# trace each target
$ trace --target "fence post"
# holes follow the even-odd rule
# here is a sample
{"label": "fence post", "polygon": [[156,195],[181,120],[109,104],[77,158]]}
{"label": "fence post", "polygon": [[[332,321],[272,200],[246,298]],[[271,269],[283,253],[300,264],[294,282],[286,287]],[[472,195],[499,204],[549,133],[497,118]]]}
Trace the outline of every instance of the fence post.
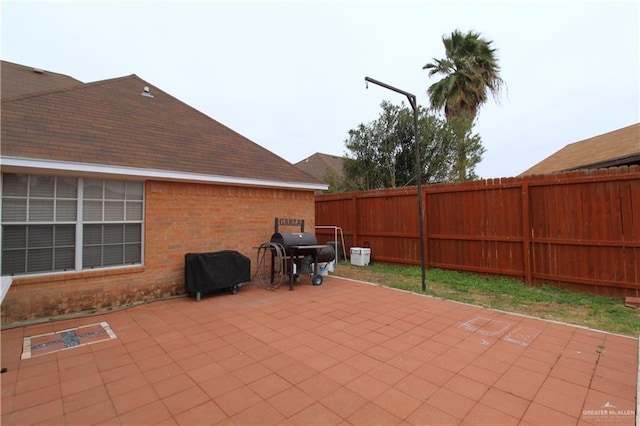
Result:
{"label": "fence post", "polygon": [[530,237],[531,231],[529,200],[529,183],[526,177],[522,182],[522,224],[523,238],[522,242],[523,246],[523,254],[524,280],[527,285],[532,285],[531,252]]}
{"label": "fence post", "polygon": [[353,234],[352,245],[358,246],[359,245],[358,240],[358,230],[359,214],[357,206],[358,206],[357,197],[357,193],[354,192],[352,195],[351,200],[353,204],[353,219],[352,217],[353,223]]}
{"label": "fence post", "polygon": [[429,233],[428,222],[429,224],[428,217],[428,213],[427,209],[428,203],[427,196],[428,198],[428,192],[425,187],[422,188],[423,194],[422,200],[423,204],[422,208],[423,216],[421,219],[424,225],[424,257],[425,255],[424,264],[424,269],[427,270],[429,269],[429,252],[428,248],[429,244],[428,243],[429,239],[428,237]]}

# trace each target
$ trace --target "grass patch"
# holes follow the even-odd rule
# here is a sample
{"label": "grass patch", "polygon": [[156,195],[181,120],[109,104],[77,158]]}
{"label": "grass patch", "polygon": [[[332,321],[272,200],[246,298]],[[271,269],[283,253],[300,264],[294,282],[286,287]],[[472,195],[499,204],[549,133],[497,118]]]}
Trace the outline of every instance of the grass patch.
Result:
{"label": "grass patch", "polygon": [[[426,294],[438,297],[506,311],[524,314],[546,319],[551,319],[611,332],[637,337],[640,333],[640,314],[638,310],[625,307],[621,299],[576,292],[548,286],[528,286],[521,282],[506,278],[484,276],[461,272],[438,269],[429,269],[426,273]],[[375,264],[364,267],[356,266],[344,262],[337,265],[334,275],[365,281],[422,294],[421,287],[421,271],[419,267],[413,267],[384,264]]]}

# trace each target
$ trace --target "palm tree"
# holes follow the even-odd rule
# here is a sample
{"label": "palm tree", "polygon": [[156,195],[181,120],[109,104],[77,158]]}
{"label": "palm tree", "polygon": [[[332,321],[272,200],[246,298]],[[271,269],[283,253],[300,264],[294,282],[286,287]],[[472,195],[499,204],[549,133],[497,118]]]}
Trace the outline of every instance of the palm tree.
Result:
{"label": "palm tree", "polygon": [[491,47],[493,41],[488,41],[482,38],[481,34],[473,31],[464,34],[456,29],[449,37],[443,36],[442,40],[445,47],[446,59],[433,59],[433,63],[426,64],[423,69],[429,69],[429,77],[439,74],[444,76],[441,80],[431,85],[428,89],[431,107],[437,110],[444,109],[444,113],[447,120],[452,126],[457,135],[459,147],[457,165],[459,180],[466,180],[467,160],[464,147],[465,135],[470,132],[479,109],[487,100],[489,92],[497,99],[504,83],[499,74],[500,68],[497,63],[496,50]]}

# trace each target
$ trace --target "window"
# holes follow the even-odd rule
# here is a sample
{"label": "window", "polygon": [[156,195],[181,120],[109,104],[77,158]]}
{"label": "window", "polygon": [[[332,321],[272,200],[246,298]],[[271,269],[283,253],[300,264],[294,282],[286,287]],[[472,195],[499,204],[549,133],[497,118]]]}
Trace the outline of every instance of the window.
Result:
{"label": "window", "polygon": [[10,275],[86,269],[111,266],[138,264],[142,263],[142,238],[144,187],[142,182],[4,173],[2,177],[2,275]]}
{"label": "window", "polygon": [[84,184],[83,207],[83,264],[85,268],[141,263],[143,204],[143,188],[141,182],[132,182],[90,179],[85,179]]}

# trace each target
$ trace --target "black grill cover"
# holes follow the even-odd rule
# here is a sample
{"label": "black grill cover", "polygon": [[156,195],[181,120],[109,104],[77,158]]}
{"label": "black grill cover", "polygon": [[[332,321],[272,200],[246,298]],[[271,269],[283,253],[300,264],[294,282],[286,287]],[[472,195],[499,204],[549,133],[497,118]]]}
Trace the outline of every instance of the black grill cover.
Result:
{"label": "black grill cover", "polygon": [[185,255],[185,284],[187,293],[207,292],[220,289],[231,288],[241,283],[250,281],[250,259],[237,251],[225,250],[225,251],[202,253],[189,253]]}

